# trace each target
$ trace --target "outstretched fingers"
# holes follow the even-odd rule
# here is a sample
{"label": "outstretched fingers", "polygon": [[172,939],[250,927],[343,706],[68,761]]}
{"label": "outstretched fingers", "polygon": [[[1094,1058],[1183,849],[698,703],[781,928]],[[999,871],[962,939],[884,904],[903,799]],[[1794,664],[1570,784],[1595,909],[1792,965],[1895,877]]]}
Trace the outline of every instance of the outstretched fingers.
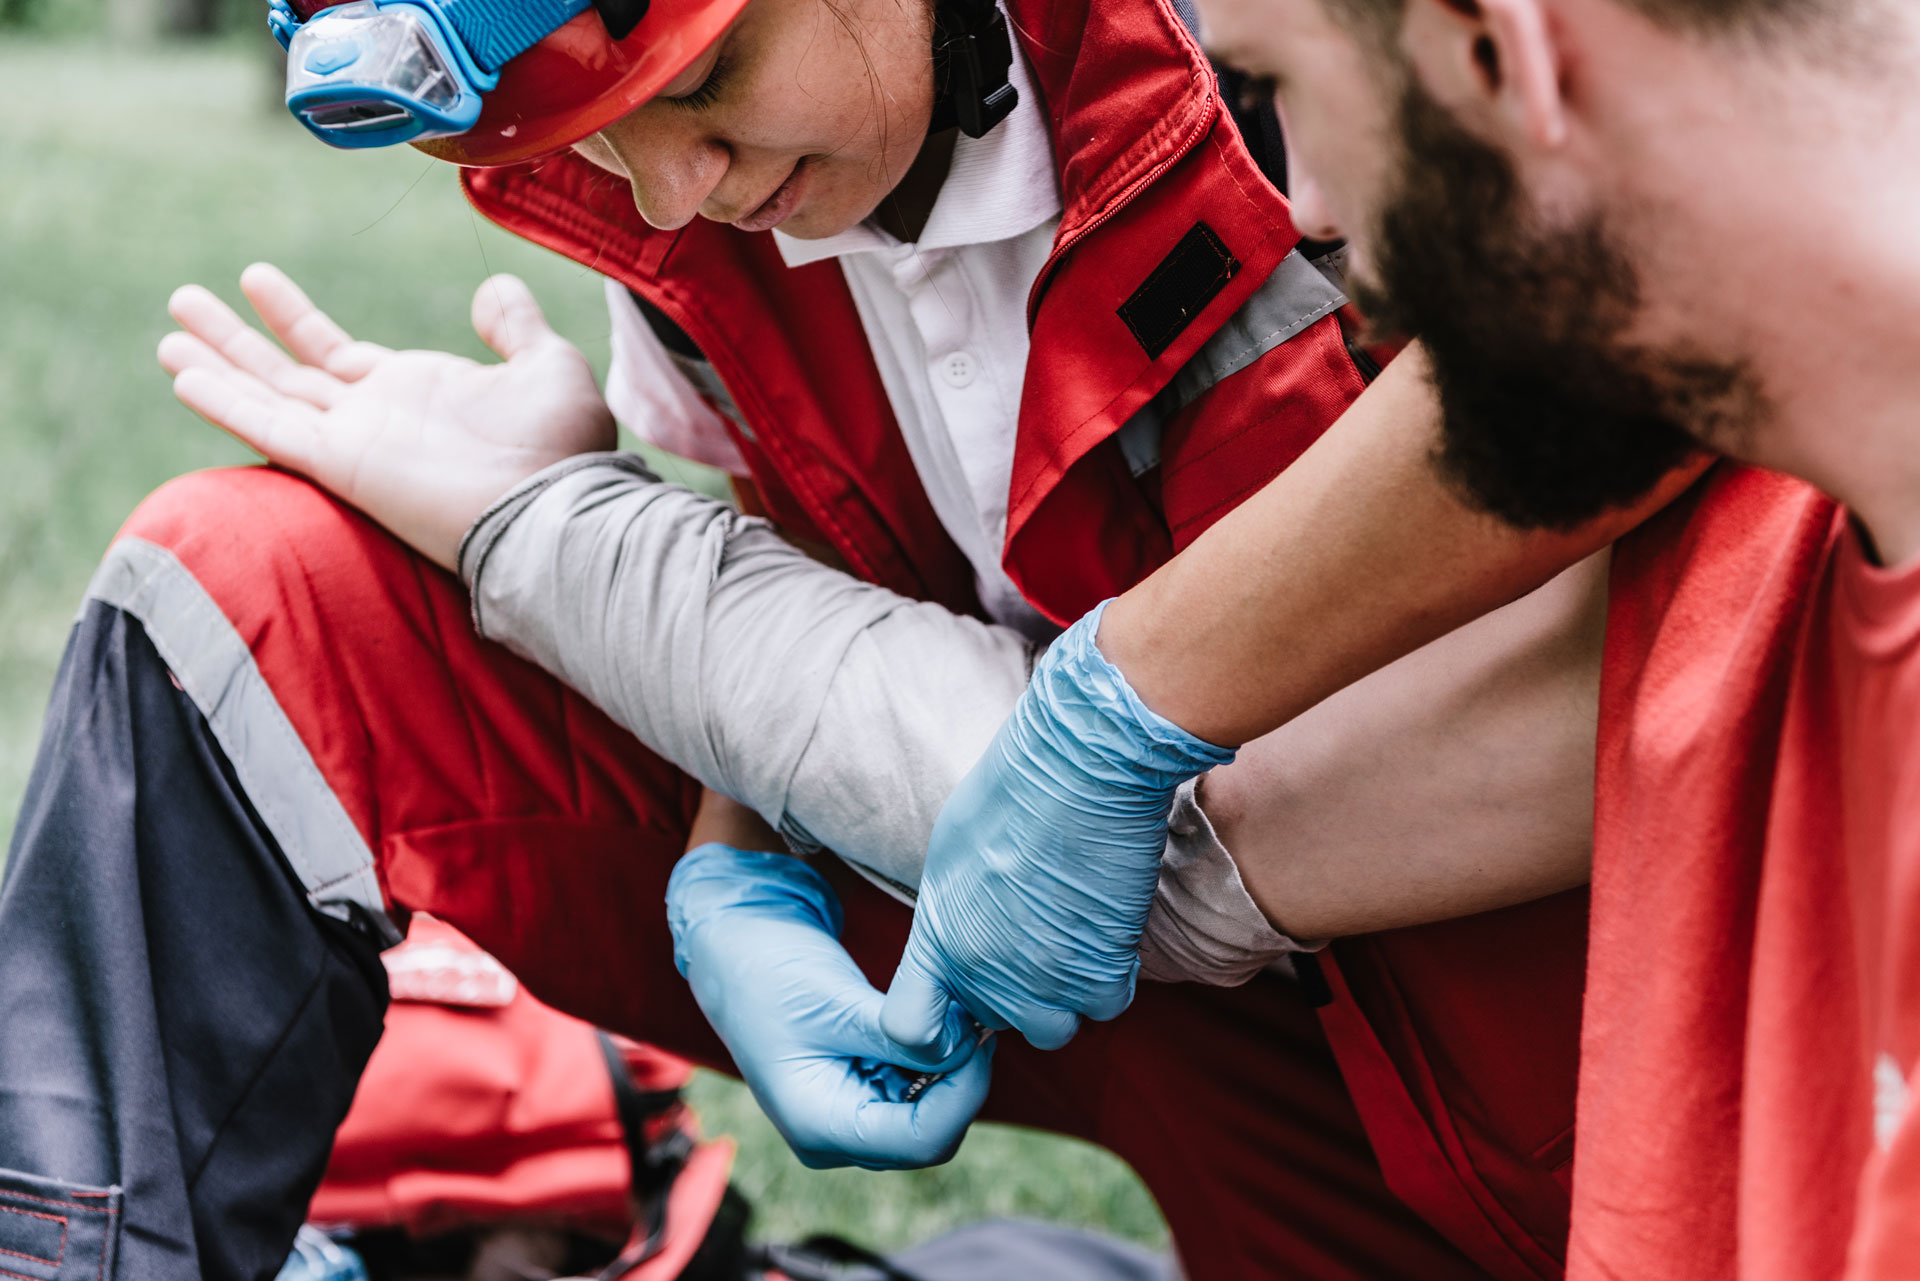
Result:
{"label": "outstretched fingers", "polygon": [[176,376],[190,368],[205,370],[226,380],[238,391],[257,399],[271,400],[281,394],[253,375],[237,367],[224,355],[195,334],[183,331],[174,331],[164,335],[157,347],[158,362],[168,373]]}
{"label": "outstretched fingers", "polygon": [[320,411],[308,404],[283,395],[263,394],[259,384],[240,371],[204,363],[187,363],[176,374],[173,388],[178,399],[200,416],[253,448],[269,461],[304,474],[311,474],[316,452]]}
{"label": "outstretched fingers", "polygon": [[326,313],[320,310],[293,280],[272,264],[254,263],[244,270],[240,278],[242,291],[268,328],[301,363],[325,370],[343,381],[352,382],[364,376],[389,350],[376,344],[356,341]]}
{"label": "outstretched fingers", "polygon": [[186,285],[176,291],[169,302],[169,312],[182,328],[225,358],[231,364],[269,387],[324,409],[336,402],[341,390],[340,381],[322,370],[298,363],[242,319],[222,301],[200,285]]}

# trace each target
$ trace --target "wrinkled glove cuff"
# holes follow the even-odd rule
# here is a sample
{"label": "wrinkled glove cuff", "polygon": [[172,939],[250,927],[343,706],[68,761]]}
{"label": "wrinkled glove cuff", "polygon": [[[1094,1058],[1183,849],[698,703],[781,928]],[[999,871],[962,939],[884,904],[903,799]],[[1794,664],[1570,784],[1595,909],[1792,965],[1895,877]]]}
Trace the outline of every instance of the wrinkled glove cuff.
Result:
{"label": "wrinkled glove cuff", "polygon": [[1233,760],[1235,752],[1200,739],[1147,707],[1120,672],[1100,651],[1096,637],[1109,600],[1075,623],[1049,648],[1036,667],[1025,703],[1044,708],[1053,727],[1038,724],[1044,718],[1032,717],[1038,733],[1054,727],[1074,740],[1073,751],[1065,741],[1055,744],[1065,755],[1112,775],[1101,780],[1131,791],[1146,783],[1170,790],[1186,779]]}
{"label": "wrinkled glove cuff", "polygon": [[669,880],[666,896],[668,922],[675,946],[675,965],[683,977],[687,976],[691,934],[701,924],[721,914],[739,912],[796,921],[838,937],[843,924],[842,907],[834,891],[816,870],[796,856],[738,849],[719,843],[709,843],[689,851],[677,864]]}

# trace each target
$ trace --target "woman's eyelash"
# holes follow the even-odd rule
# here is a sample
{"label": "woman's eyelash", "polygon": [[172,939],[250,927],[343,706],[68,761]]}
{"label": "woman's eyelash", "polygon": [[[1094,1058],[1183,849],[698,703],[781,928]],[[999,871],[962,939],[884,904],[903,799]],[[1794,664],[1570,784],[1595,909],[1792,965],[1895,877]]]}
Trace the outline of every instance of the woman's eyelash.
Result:
{"label": "woman's eyelash", "polygon": [[683,95],[669,100],[679,105],[694,109],[704,109],[713,105],[724,86],[723,82],[729,70],[729,64],[725,55],[721,54],[716,59],[706,78],[698,87]]}

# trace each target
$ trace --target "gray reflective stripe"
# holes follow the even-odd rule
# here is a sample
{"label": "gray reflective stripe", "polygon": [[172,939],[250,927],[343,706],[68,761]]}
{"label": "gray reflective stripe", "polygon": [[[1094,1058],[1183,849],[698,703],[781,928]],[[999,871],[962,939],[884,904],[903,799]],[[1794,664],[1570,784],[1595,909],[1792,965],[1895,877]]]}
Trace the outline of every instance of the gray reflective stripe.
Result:
{"label": "gray reflective stripe", "polygon": [[122,538],[113,545],[89,585],[88,596],[138,618],[168,668],[207,720],[250,800],[305,888],[314,908],[339,919],[350,919],[349,904],[361,906],[392,945],[402,937],[387,916],[371,852],[282,709],[244,641],[210,595],[170,550],[138,538]]}
{"label": "gray reflective stripe", "polygon": [[1156,400],[1164,400],[1163,414],[1168,419],[1219,383],[1346,304],[1346,296],[1296,249],[1283,260],[1264,284],[1186,364]]}
{"label": "gray reflective stripe", "polygon": [[1128,420],[1116,434],[1115,439],[1133,476],[1139,477],[1160,465],[1162,452],[1162,443],[1167,417],[1154,400],[1150,402]]}
{"label": "gray reflective stripe", "polygon": [[1331,249],[1310,260],[1311,264],[1325,276],[1344,296],[1346,292],[1346,274],[1350,256],[1350,245],[1343,242]]}
{"label": "gray reflective stripe", "polygon": [[1226,378],[1247,368],[1261,357],[1339,309],[1348,299],[1332,280],[1296,249],[1284,258],[1260,289],[1215,333],[1158,394],[1123,426],[1115,438],[1136,477],[1160,464],[1163,432],[1172,418]]}

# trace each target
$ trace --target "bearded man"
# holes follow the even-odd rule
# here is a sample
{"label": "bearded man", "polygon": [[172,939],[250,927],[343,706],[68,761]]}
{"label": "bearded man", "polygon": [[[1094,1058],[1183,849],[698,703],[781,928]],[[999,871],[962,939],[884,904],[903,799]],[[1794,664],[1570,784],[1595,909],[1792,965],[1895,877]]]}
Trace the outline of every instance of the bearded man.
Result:
{"label": "bearded man", "polygon": [[[1920,251],[1911,235],[1920,169],[1920,16],[1911,5],[1855,0],[1206,0],[1203,16],[1219,53],[1270,82],[1287,129],[1295,216],[1309,236],[1349,238],[1356,294],[1382,330],[1422,336],[1443,410],[1434,466],[1405,485],[1394,540],[1487,556],[1444,555],[1430,585],[1443,614],[1493,598],[1527,558],[1436,496],[1445,487],[1514,530],[1563,529],[1644,497],[1701,445],[1728,457],[1680,500],[1615,546],[1601,700],[1589,956],[1569,1277],[1911,1277],[1920,1256],[1920,1128],[1909,1105],[1920,1048],[1920,839],[1909,803],[1920,786],[1920,436],[1913,368],[1895,356],[1920,320]],[[1257,507],[1106,611],[1096,659],[1054,674],[1062,684],[1131,682],[1156,732],[1240,743],[1340,681],[1260,661],[1309,619],[1319,577],[1302,584],[1284,550],[1302,536],[1279,501]],[[990,883],[963,870],[1021,855],[1070,862],[1076,850],[1047,810],[1020,742],[1001,742],[942,815],[927,867],[930,888]],[[924,899],[914,940],[936,984],[970,995],[945,958],[962,950]],[[1423,628],[1403,611],[1361,621],[1353,647],[1391,654]],[[1036,683],[1014,715],[1036,742],[1066,720]],[[1403,431],[1376,440],[1375,466],[1401,470],[1418,443]],[[1381,551],[1378,537],[1330,555],[1329,583]],[[1139,771],[1111,789],[1115,809],[1165,784]],[[1020,830],[992,823],[995,806],[1037,816]]]}

